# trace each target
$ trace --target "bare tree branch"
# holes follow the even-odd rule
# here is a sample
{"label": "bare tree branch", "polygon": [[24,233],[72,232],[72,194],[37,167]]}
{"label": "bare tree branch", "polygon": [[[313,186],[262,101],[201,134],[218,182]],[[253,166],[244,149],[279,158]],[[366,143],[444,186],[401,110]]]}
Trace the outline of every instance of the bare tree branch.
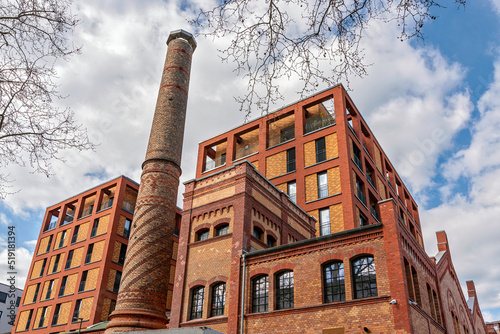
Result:
{"label": "bare tree branch", "polygon": [[[341,82],[349,86],[349,77],[366,75],[366,65],[360,43],[365,28],[372,20],[397,21],[401,29],[400,39],[404,40],[413,37],[422,38],[422,29],[425,21],[436,18],[429,13],[433,7],[442,7],[443,0],[267,0],[224,0],[211,9],[202,11],[193,22],[199,28],[198,35],[220,38],[230,38],[230,45],[219,52],[223,61],[234,63],[236,72],[248,80],[248,88],[245,95],[236,98],[248,118],[255,107],[262,113],[268,113],[269,106],[284,98],[280,92],[279,83],[282,79],[298,78],[302,83],[301,96],[316,90],[319,84],[332,85]],[[465,0],[451,0],[460,6],[465,5]],[[324,72],[325,64],[332,70]]]}
{"label": "bare tree branch", "polygon": [[62,98],[55,82],[57,78],[54,65],[57,60],[65,59],[81,50],[68,42],[78,21],[70,10],[71,0],[4,0],[0,6],[0,165],[0,198],[5,198],[12,183],[7,169],[16,166],[30,166],[34,172],[50,175],[50,161],[54,159],[62,160],[61,151],[67,149],[87,150],[95,147],[88,139],[85,128],[76,123],[73,112],[69,109],[61,110],[55,106],[54,102]]}

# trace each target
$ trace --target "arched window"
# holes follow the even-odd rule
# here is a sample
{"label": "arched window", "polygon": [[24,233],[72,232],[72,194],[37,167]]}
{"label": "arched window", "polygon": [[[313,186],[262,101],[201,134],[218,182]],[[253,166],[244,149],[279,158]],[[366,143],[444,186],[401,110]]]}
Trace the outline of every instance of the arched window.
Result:
{"label": "arched window", "polygon": [[204,292],[204,287],[197,287],[192,290],[191,305],[190,319],[197,319],[202,318],[203,314]]}
{"label": "arched window", "polygon": [[267,235],[267,245],[270,247],[274,247],[276,245],[276,241],[275,238],[270,235]]}
{"label": "arched window", "polygon": [[225,235],[229,233],[229,226],[228,224],[224,224],[217,227],[216,232],[216,236],[220,236]]}
{"label": "arched window", "polygon": [[262,240],[262,237],[264,233],[261,229],[255,226],[254,225],[253,232],[253,236],[258,239],[261,240]]}
{"label": "arched window", "polygon": [[276,276],[276,310],[292,308],[294,307],[294,275],[293,271],[286,271]]}
{"label": "arched window", "polygon": [[268,275],[263,275],[257,277],[252,280],[252,313],[261,312],[266,312],[268,309]]}
{"label": "arched window", "polygon": [[376,274],[374,260],[373,256],[364,256],[353,260],[352,265],[354,296],[355,299],[361,298],[372,297],[377,296]]}
{"label": "arched window", "polygon": [[212,290],[211,317],[215,316],[219,316],[224,315],[225,299],[225,289],[226,285],[225,283],[221,283],[214,286],[213,286]]}
{"label": "arched window", "polygon": [[323,274],[324,296],[324,302],[327,303],[336,302],[345,300],[344,266],[343,262],[333,262],[323,266]]}
{"label": "arched window", "polygon": [[413,283],[415,294],[415,303],[416,301],[419,306],[422,306],[421,299],[420,290],[417,272],[416,271],[414,267],[412,265],[411,269],[412,273]]}
{"label": "arched window", "polygon": [[209,229],[203,229],[197,232],[197,236],[196,241],[198,241],[207,240],[209,237]]}

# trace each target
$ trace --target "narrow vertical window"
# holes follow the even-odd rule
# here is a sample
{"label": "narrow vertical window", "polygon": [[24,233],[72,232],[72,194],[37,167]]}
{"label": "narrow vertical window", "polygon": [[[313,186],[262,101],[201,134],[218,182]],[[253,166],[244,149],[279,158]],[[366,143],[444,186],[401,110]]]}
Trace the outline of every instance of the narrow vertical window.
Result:
{"label": "narrow vertical window", "polygon": [[362,168],[361,157],[361,153],[358,147],[353,143],[352,142],[353,150],[353,160],[354,162],[361,171],[363,170]]}
{"label": "narrow vertical window", "polygon": [[197,287],[192,290],[191,305],[190,319],[197,319],[202,318],[203,314],[204,292],[204,287]]}
{"label": "narrow vertical window", "polygon": [[47,259],[46,257],[43,261],[42,266],[40,271],[40,275],[39,275],[40,277],[44,275],[42,274],[44,273],[47,261]]}
{"label": "narrow vertical window", "polygon": [[88,271],[84,271],[82,274],[82,277],[80,283],[79,289],[78,291],[80,292],[85,291],[86,282],[88,274]]}
{"label": "narrow vertical window", "polygon": [[32,318],[33,313],[33,309],[32,308],[29,312],[28,318],[26,323],[25,330],[29,330],[30,325]]}
{"label": "narrow vertical window", "polygon": [[57,304],[55,308],[54,315],[52,321],[52,325],[54,325],[58,324],[58,319],[60,311],[61,305],[62,304]]}
{"label": "narrow vertical window", "polygon": [[212,295],[211,316],[219,316],[224,315],[225,299],[225,289],[226,285],[225,283],[221,283],[216,285],[212,288]]}
{"label": "narrow vertical window", "polygon": [[53,286],[54,284],[54,280],[50,280],[48,284],[48,286],[46,294],[45,299],[49,299],[52,293]]}
{"label": "narrow vertical window", "polygon": [[113,290],[114,293],[118,293],[121,280],[122,274],[120,271],[117,271],[115,277],[114,283]]}
{"label": "narrow vertical window", "polygon": [[325,137],[321,137],[323,138],[320,138],[315,141],[316,151],[316,163],[319,163],[326,160],[326,152]]}
{"label": "narrow vertical window", "polygon": [[64,232],[63,230],[59,243],[58,248],[59,248],[63,247],[67,232],[67,230],[65,230]]}
{"label": "narrow vertical window", "polygon": [[52,269],[52,273],[56,272],[58,268],[59,263],[61,255],[59,254],[57,254],[55,259],[53,268]]}
{"label": "narrow vertical window", "polygon": [[130,229],[132,220],[127,218],[125,222],[124,230],[123,235],[124,237],[128,239],[130,234]]}
{"label": "narrow vertical window", "polygon": [[278,310],[283,309],[294,308],[294,276],[293,271],[287,271],[278,275],[276,278],[277,289],[276,294],[276,309]]}
{"label": "narrow vertical window", "polygon": [[359,213],[359,222],[360,226],[364,226],[368,225],[368,220],[364,214],[360,212]]}
{"label": "narrow vertical window", "polygon": [[374,259],[372,256],[364,256],[354,260],[352,263],[352,267],[354,288],[354,298],[356,299],[369,297],[373,297],[377,296],[377,292],[376,275]]}
{"label": "narrow vertical window", "polygon": [[65,269],[67,269],[71,268],[71,265],[74,254],[74,250],[71,250],[68,255],[68,257],[65,265]]}
{"label": "narrow vertical window", "polygon": [[345,292],[344,271],[344,267],[343,262],[334,262],[324,266],[323,269],[324,298],[324,302],[327,303],[342,301],[345,301]]}
{"label": "narrow vertical window", "polygon": [[87,254],[86,255],[85,264],[86,264],[91,262],[93,250],[94,244],[90,244],[88,248]]}
{"label": "narrow vertical window", "polygon": [[266,312],[268,309],[268,275],[264,275],[256,278],[252,280],[252,313],[261,312]]}
{"label": "narrow vertical window", "polygon": [[319,214],[320,234],[321,236],[330,234],[331,233],[330,214],[329,208],[319,209]]}
{"label": "narrow vertical window", "polygon": [[32,303],[36,302],[38,295],[40,287],[40,283],[37,283],[37,284],[33,298]]}
{"label": "narrow vertical window", "polygon": [[75,308],[73,315],[72,322],[78,322],[80,318],[80,313],[82,301],[83,300],[79,299],[76,301]]}
{"label": "narrow vertical window", "polygon": [[125,258],[127,249],[127,245],[123,244],[121,244],[119,256],[118,260],[118,264],[119,264],[123,265],[124,263]]}
{"label": "narrow vertical window", "polygon": [[68,276],[64,276],[62,280],[61,285],[58,296],[64,296]]}
{"label": "narrow vertical window", "polygon": [[47,252],[50,250],[53,238],[53,236],[52,234],[49,238],[47,246],[46,251]]}
{"label": "narrow vertical window", "polygon": [[71,243],[73,244],[77,241],[78,237],[79,229],[80,229],[80,225],[76,226],[74,231]]}
{"label": "narrow vertical window", "polygon": [[296,165],[295,160],[296,162],[295,153],[295,148],[290,148],[292,149],[287,150],[287,174],[296,170]]}
{"label": "narrow vertical window", "polygon": [[45,320],[47,310],[47,306],[44,306],[41,313],[40,319],[38,324],[38,328],[39,328],[43,327]]}
{"label": "narrow vertical window", "polygon": [[92,237],[96,236],[99,224],[99,218],[95,219],[91,233],[91,237]]}
{"label": "narrow vertical window", "polygon": [[327,173],[326,171],[317,174],[318,194],[318,198],[323,198],[328,196],[328,180]]}
{"label": "narrow vertical window", "polygon": [[296,182],[294,181],[287,183],[287,193],[289,196],[290,200],[294,203],[296,203]]}

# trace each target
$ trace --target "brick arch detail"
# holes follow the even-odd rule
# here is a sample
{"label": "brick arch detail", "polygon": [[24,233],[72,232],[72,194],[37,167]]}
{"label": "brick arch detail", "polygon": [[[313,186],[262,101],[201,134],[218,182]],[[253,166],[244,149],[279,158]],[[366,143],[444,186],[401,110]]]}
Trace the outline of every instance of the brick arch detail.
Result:
{"label": "brick arch detail", "polygon": [[362,247],[353,250],[347,254],[346,255],[347,258],[350,259],[362,255],[370,255],[374,257],[375,257],[375,249],[370,247]]}
{"label": "brick arch detail", "polygon": [[268,275],[271,273],[271,269],[267,268],[257,268],[249,272],[249,278],[252,279],[257,276],[260,275]]}
{"label": "brick arch detail", "polygon": [[189,289],[191,289],[197,286],[201,286],[205,287],[207,283],[207,281],[203,280],[196,280],[192,282],[188,285]]}
{"label": "brick arch detail", "polygon": [[252,221],[253,226],[255,226],[259,228],[264,232],[266,231],[266,229],[263,225],[256,221]]}
{"label": "brick arch detail", "polygon": [[224,282],[224,283],[228,281],[228,277],[221,275],[219,275],[212,278],[208,281],[208,285],[210,286],[215,283],[217,283]]}
{"label": "brick arch detail", "polygon": [[342,263],[344,259],[344,255],[339,253],[335,253],[331,254],[328,254],[318,259],[319,264],[323,265],[329,262],[338,261],[342,261]]}
{"label": "brick arch detail", "polygon": [[229,225],[231,221],[231,219],[229,218],[222,218],[216,221],[211,225],[213,225],[215,229],[221,226],[222,225],[227,224]]}
{"label": "brick arch detail", "polygon": [[267,235],[269,235],[273,237],[277,242],[278,240],[278,239],[276,235],[271,231],[270,230],[266,230]]}
{"label": "brick arch detail", "polygon": [[205,224],[202,224],[196,227],[194,230],[195,233],[199,232],[201,230],[206,229],[210,230],[211,224],[207,223],[203,223]]}
{"label": "brick arch detail", "polygon": [[273,275],[274,275],[282,271],[289,270],[293,271],[295,267],[295,264],[289,263],[283,263],[274,267],[272,270]]}

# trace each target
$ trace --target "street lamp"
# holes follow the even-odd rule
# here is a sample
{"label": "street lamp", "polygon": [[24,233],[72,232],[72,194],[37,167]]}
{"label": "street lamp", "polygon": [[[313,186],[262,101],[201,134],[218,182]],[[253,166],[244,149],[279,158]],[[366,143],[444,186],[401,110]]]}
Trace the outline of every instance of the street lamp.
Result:
{"label": "street lamp", "polygon": [[78,334],[80,334],[81,330],[81,329],[83,318],[78,317],[74,317],[73,320],[74,321],[79,321],[80,323],[79,327]]}

